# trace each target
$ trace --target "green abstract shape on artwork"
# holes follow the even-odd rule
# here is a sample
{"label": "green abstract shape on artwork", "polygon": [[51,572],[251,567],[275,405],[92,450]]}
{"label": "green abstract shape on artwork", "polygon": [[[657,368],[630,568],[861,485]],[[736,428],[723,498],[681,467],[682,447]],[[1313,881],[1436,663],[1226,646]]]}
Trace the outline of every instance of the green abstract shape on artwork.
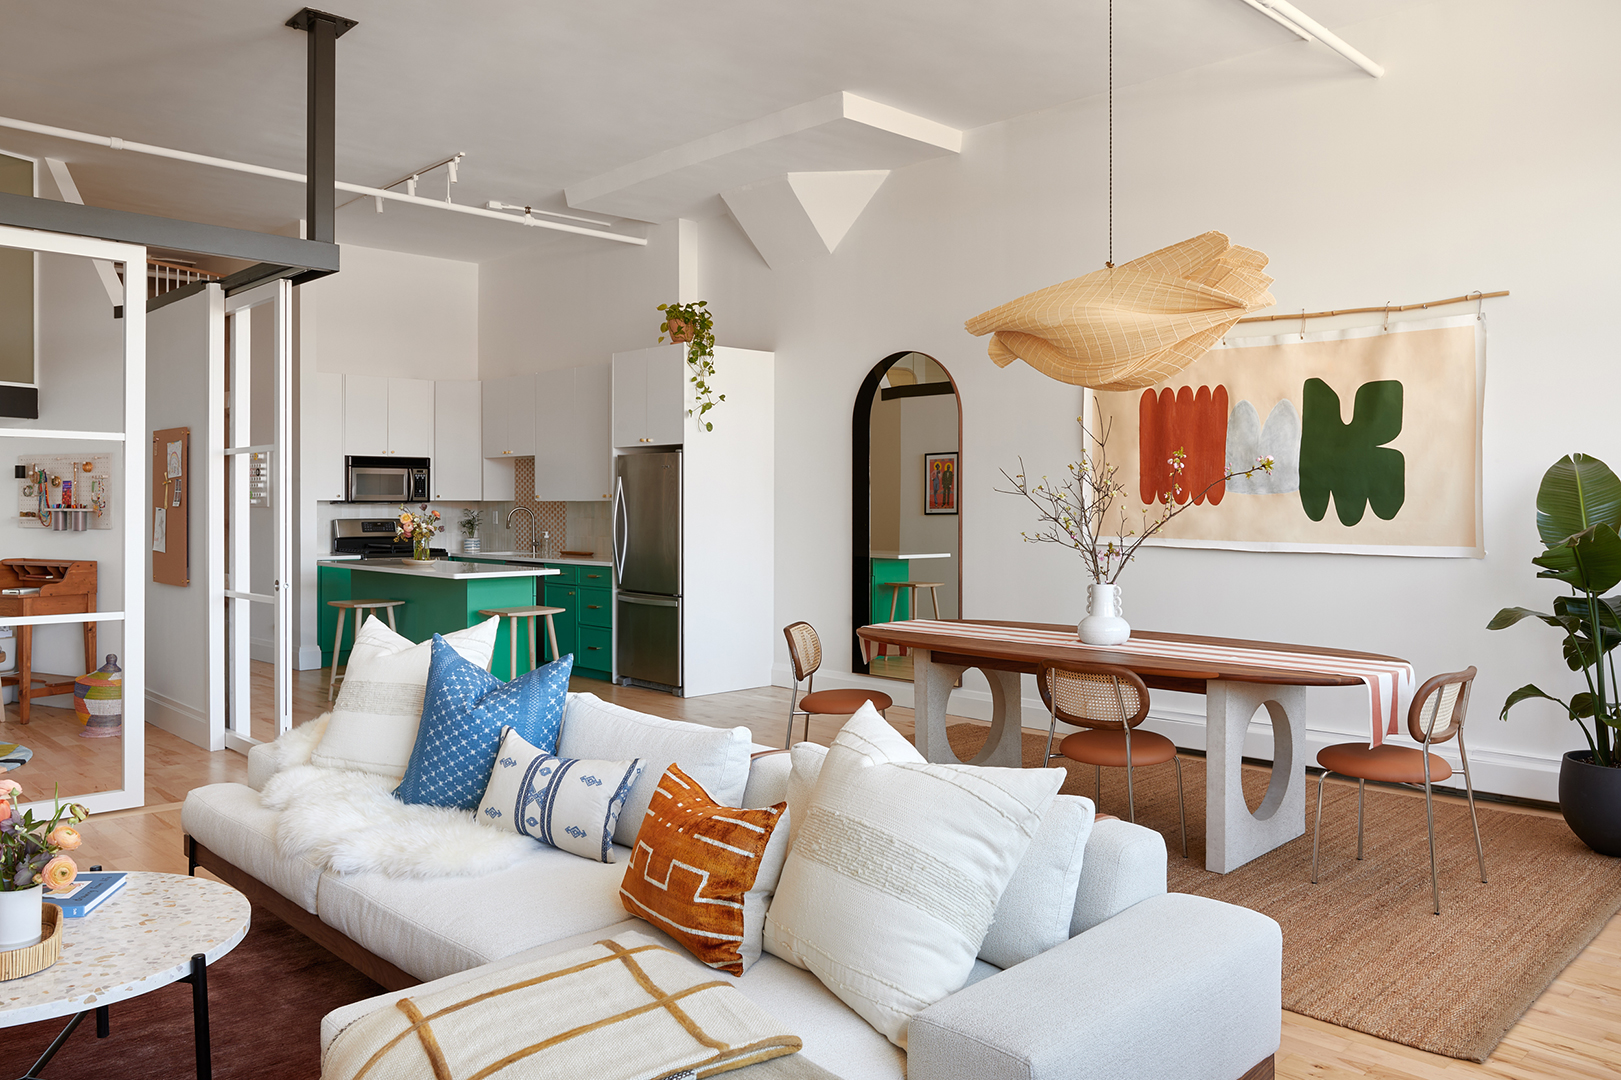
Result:
{"label": "green abstract shape on artwork", "polygon": [[1300,498],[1305,512],[1314,522],[1323,520],[1332,494],[1339,522],[1348,527],[1358,525],[1369,505],[1380,519],[1391,520],[1405,502],[1405,460],[1402,452],[1382,445],[1395,439],[1402,430],[1403,385],[1397,380],[1367,382],[1357,389],[1351,423],[1342,423],[1339,395],[1325,382],[1314,377],[1304,383],[1300,456]]}

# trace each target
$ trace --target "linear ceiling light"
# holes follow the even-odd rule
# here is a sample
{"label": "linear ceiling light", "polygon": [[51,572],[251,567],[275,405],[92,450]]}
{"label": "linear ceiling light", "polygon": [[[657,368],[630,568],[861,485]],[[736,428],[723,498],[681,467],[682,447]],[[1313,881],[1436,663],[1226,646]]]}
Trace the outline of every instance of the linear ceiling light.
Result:
{"label": "linear ceiling light", "polygon": [[[4,117],[0,117],[0,127],[138,153],[299,183],[307,183],[304,174],[162,147]],[[608,240],[640,246],[648,244],[645,238],[567,224],[525,216],[519,217],[484,208],[436,200],[379,188],[334,181],[334,188],[380,200],[386,199],[419,206]]]}
{"label": "linear ceiling light", "polygon": [[1385,74],[1385,69],[1304,13],[1287,0],[1241,0],[1245,4],[1283,26],[1305,41],[1316,39],[1376,79]]}

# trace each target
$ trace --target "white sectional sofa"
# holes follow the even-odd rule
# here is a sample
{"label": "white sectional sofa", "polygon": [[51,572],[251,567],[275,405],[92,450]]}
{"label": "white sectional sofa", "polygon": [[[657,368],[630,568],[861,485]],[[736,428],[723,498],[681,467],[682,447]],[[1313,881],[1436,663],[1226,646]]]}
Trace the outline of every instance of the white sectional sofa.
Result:
{"label": "white sectional sofa", "polygon": [[[1004,972],[980,960],[967,986],[914,1018],[907,1052],[896,1048],[804,970],[766,954],[739,979],[719,973],[803,1038],[805,1057],[844,1080],[1007,1080],[1104,1078],[1258,1080],[1272,1076],[1281,1023],[1281,935],[1276,922],[1248,909],[1166,891],[1166,849],[1160,834],[1122,821],[1101,820],[1087,839],[1068,941]],[[181,811],[189,861],[216,874],[394,992],[333,1011],[322,1024],[323,1049],[346,1024],[426,981],[450,982],[490,965],[506,965],[566,951],[625,930],[635,930],[682,950],[648,923],[628,917],[617,892],[630,852],[620,847],[617,864],[596,863],[541,845],[502,870],[472,878],[396,878],[377,873],[341,875],[276,851],[276,813],[261,804],[258,791],[278,766],[274,749],[256,746],[250,757],[250,785],[218,784],[192,790]],[[784,801],[790,768],[788,753],[756,747],[742,804],[761,807]]]}

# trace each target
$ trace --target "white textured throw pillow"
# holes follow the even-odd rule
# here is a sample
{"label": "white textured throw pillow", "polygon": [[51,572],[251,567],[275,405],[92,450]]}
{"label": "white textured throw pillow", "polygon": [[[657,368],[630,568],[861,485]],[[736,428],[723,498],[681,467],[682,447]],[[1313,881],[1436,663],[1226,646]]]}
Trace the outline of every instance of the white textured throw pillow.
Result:
{"label": "white textured throw pillow", "polygon": [[[416,644],[389,628],[375,616],[369,616],[356,636],[344,677],[324,735],[310,761],[319,767],[363,771],[399,779],[404,776],[414,746],[421,717],[431,654],[431,642]],[[470,662],[489,669],[500,619],[493,617],[480,624],[442,636],[446,642]]]}
{"label": "white textured throw pillow", "polygon": [[740,807],[749,776],[752,739],[748,727],[721,729],[648,715],[604,701],[589,693],[570,694],[555,752],[561,757],[610,760],[640,758],[645,766],[640,779],[633,786],[615,830],[614,841],[627,847],[634,844],[654,791],[668,766],[675,764],[694,781],[698,782],[716,803]]}
{"label": "white textured throw pillow", "polygon": [[[1079,796],[1057,795],[998,903],[992,924],[978,954],[980,958],[1005,970],[1068,940],[1085,850],[1096,814],[1091,800]],[[791,747],[792,767],[787,790],[791,847],[798,822],[804,819],[829,748],[806,742]],[[894,754],[896,760],[923,760],[908,743],[904,751],[889,741],[884,752]]]}
{"label": "white textured throw pillow", "polygon": [[910,1017],[965,985],[999,901],[1066,774],[1055,769],[1009,769],[886,760],[903,746],[914,758],[917,752],[868,705],[848,721],[826,756],[810,806],[792,844],[767,920],[767,949],[811,971],[832,992],[895,1044],[905,1048]]}
{"label": "white textured throw pillow", "polygon": [[1042,817],[1041,824],[998,903],[994,920],[978,952],[980,958],[1004,970],[1042,953],[1068,940],[1085,850],[1096,813],[1092,801],[1082,797],[1059,794]]}
{"label": "white textured throw pillow", "polygon": [[477,811],[478,821],[494,828],[512,830],[547,845],[602,863],[614,863],[613,832],[630,789],[643,770],[642,760],[610,761],[559,758],[532,745],[510,727],[503,729],[503,737],[489,781]]}

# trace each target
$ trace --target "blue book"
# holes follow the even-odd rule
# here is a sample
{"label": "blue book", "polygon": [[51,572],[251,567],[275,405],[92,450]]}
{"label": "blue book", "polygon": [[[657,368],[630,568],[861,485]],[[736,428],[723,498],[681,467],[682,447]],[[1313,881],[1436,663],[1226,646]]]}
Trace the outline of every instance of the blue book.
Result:
{"label": "blue book", "polygon": [[54,892],[47,890],[43,899],[62,908],[64,916],[71,918],[79,918],[87,915],[119,891],[125,883],[126,876],[125,872],[80,872],[72,886],[65,890]]}

